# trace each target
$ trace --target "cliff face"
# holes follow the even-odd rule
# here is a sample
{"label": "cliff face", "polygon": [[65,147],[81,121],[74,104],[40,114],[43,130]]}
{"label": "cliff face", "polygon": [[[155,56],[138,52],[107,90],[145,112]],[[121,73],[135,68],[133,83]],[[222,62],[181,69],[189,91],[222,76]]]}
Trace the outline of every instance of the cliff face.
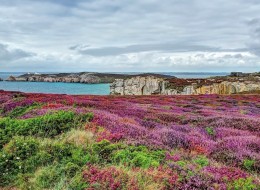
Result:
{"label": "cliff face", "polygon": [[101,82],[101,78],[91,74],[83,74],[81,75],[72,74],[64,76],[50,75],[35,75],[23,76],[15,77],[11,76],[6,80],[9,81],[17,81],[38,82],[56,82],[75,83],[90,83],[92,84]]}
{"label": "cliff face", "polygon": [[209,86],[203,86],[199,88],[195,89],[194,93],[192,94],[236,94],[246,92],[260,91],[260,81],[258,82],[249,81],[239,82],[234,82],[224,81],[218,84],[214,84]]}
{"label": "cliff face", "polygon": [[128,79],[116,79],[114,83],[112,83],[110,87],[111,93],[111,94],[122,95],[143,95],[160,94],[162,93],[162,89],[164,81],[163,79],[150,76],[146,76],[148,77],[135,77]]}
{"label": "cliff face", "polygon": [[[27,81],[32,82],[57,82],[74,83],[89,83],[93,84],[96,83],[100,83],[101,81],[101,79],[99,77],[91,75],[92,74],[86,74],[82,75],[78,75],[80,76],[74,75],[70,75],[62,77],[51,76],[32,76],[27,78]],[[16,78],[16,80],[18,79],[19,81],[19,78]]]}
{"label": "cliff face", "polygon": [[145,77],[136,77],[129,79],[119,79],[115,80],[115,82],[110,85],[110,91],[112,95],[150,95],[154,94],[169,95],[187,95],[210,94],[234,94],[247,92],[260,91],[260,79],[258,78],[249,81],[245,80],[241,81],[228,81],[228,78],[220,80],[208,79],[204,79],[188,80],[182,85],[177,83],[180,81],[179,79],[167,80],[161,78],[157,78],[152,76]]}
{"label": "cliff face", "polygon": [[116,79],[114,83],[112,83],[110,87],[110,91],[112,95],[147,95],[162,94],[167,95],[178,94],[177,90],[173,89],[167,89],[168,83],[165,79],[152,76],[147,76],[145,77],[135,77],[128,79]]}

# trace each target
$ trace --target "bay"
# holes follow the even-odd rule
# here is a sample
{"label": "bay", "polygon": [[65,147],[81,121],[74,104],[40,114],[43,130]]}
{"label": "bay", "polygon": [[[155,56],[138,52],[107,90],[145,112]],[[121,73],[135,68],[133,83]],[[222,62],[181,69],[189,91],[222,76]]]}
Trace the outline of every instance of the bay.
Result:
{"label": "bay", "polygon": [[[108,95],[110,92],[110,87],[109,89],[110,84],[92,84],[70,83],[59,83],[37,82],[11,82],[4,81],[0,82],[0,90],[11,91],[16,91],[32,93],[39,93],[62,94],[75,94],[82,95],[80,94],[101,95]],[[161,72],[158,74],[164,74],[178,77],[179,78],[204,78],[216,76],[225,76],[229,74],[230,73],[211,73],[203,72],[191,73],[185,72],[187,73],[181,72]],[[18,76],[24,74],[19,72],[14,73],[10,72],[0,72],[0,78],[4,79],[4,80],[8,78],[10,75],[14,76]],[[122,72],[119,74],[139,74],[137,73],[122,73]]]}

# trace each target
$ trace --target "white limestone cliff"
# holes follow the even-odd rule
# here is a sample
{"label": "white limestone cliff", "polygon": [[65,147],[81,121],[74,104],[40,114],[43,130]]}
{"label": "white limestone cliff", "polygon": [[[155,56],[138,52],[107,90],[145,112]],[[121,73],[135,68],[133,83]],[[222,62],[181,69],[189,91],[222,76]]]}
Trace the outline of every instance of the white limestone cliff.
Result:
{"label": "white limestone cliff", "polygon": [[233,82],[229,81],[215,82],[214,81],[209,85],[198,85],[197,83],[193,83],[190,85],[183,86],[181,91],[174,88],[169,85],[169,81],[165,80],[166,79],[159,78],[152,76],[142,77],[135,77],[128,79],[117,79],[111,84],[110,89],[110,94],[115,95],[151,95],[155,94],[168,95],[188,95],[211,94],[234,94],[246,92],[256,91],[260,91],[260,80],[257,79],[252,81],[239,81]]}

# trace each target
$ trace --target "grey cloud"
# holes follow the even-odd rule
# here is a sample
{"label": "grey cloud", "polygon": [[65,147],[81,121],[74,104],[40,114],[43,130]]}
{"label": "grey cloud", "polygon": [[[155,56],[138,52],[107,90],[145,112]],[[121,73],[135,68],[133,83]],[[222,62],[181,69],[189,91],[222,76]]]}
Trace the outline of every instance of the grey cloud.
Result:
{"label": "grey cloud", "polygon": [[251,20],[248,23],[251,34],[250,35],[251,39],[249,43],[248,42],[248,46],[251,52],[258,56],[260,56],[260,18],[255,18]]}
{"label": "grey cloud", "polygon": [[13,61],[28,57],[34,56],[36,54],[29,52],[19,49],[10,49],[7,45],[1,44],[0,45],[0,59],[2,62],[5,61]]}
{"label": "grey cloud", "polygon": [[241,54],[233,54],[235,55],[227,54],[229,55],[224,55],[223,58],[226,59],[233,59],[231,58],[236,59],[242,59],[244,56]]}
{"label": "grey cloud", "polygon": [[78,49],[78,52],[82,54],[90,55],[95,56],[113,56],[122,54],[135,53],[153,51],[159,51],[163,52],[168,51],[175,52],[179,52],[200,51],[217,51],[221,50],[219,48],[215,48],[204,46],[195,45],[175,44],[140,44],[138,45],[133,45],[121,47],[106,47],[100,48]]}
{"label": "grey cloud", "polygon": [[[216,52],[216,54],[223,52],[249,52],[259,55],[259,19],[260,5],[259,0],[214,0],[210,1],[200,0],[166,0],[162,1],[156,0],[115,0],[111,1],[105,0],[48,0],[44,1],[30,0],[0,0],[0,39],[1,43],[17,45],[23,51],[29,50],[37,53],[37,59],[42,61],[29,62],[26,58],[27,63],[32,65],[37,64],[40,69],[61,68],[65,67],[69,70],[73,69],[69,65],[86,70],[92,68],[102,72],[109,65],[114,65],[113,69],[119,68],[123,71],[134,65],[142,64],[140,68],[147,68],[152,63],[158,67],[164,68],[167,63],[171,64],[172,56],[182,52],[190,54],[195,51],[201,53],[201,58],[192,59],[195,67],[203,63],[204,67],[209,70],[214,68],[214,64],[220,64],[224,60],[206,62],[206,52]],[[253,61],[247,61],[250,58],[238,57],[233,60],[242,60],[249,65],[253,65]],[[177,62],[179,69],[184,68],[184,62]],[[23,69],[23,64],[19,64],[16,69]],[[46,67],[45,61],[54,63]],[[254,62],[259,67],[259,57]],[[135,53],[136,58],[130,56],[131,53]],[[224,57],[214,58],[210,59],[227,59]],[[147,53],[152,53],[147,57],[143,56]],[[236,64],[230,60],[236,69]]]}
{"label": "grey cloud", "polygon": [[218,47],[214,47],[198,45],[183,44],[171,43],[166,43],[164,44],[142,44],[132,45],[121,47],[111,47],[91,48],[87,48],[90,46],[86,45],[76,45],[69,48],[69,49],[74,50],[83,55],[100,56],[114,56],[123,54],[134,53],[146,52],[153,51],[165,53],[166,52],[176,53],[181,52],[227,52],[225,51],[236,52],[246,51],[249,50],[245,48],[235,49],[223,49]]}
{"label": "grey cloud", "polygon": [[90,48],[90,45],[78,44],[75,45],[68,48],[71,50],[75,50],[80,51],[87,49],[89,46]]}

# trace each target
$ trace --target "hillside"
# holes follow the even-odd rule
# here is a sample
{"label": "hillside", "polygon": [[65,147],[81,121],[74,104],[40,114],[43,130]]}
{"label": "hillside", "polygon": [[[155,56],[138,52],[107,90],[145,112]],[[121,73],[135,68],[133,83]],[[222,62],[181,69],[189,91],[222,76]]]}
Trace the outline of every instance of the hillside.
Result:
{"label": "hillside", "polygon": [[260,189],[260,95],[230,95],[226,96],[216,95],[182,96],[83,96],[40,94],[30,94],[0,91],[0,189],[64,189],[111,190],[128,189],[132,190],[177,189]]}

